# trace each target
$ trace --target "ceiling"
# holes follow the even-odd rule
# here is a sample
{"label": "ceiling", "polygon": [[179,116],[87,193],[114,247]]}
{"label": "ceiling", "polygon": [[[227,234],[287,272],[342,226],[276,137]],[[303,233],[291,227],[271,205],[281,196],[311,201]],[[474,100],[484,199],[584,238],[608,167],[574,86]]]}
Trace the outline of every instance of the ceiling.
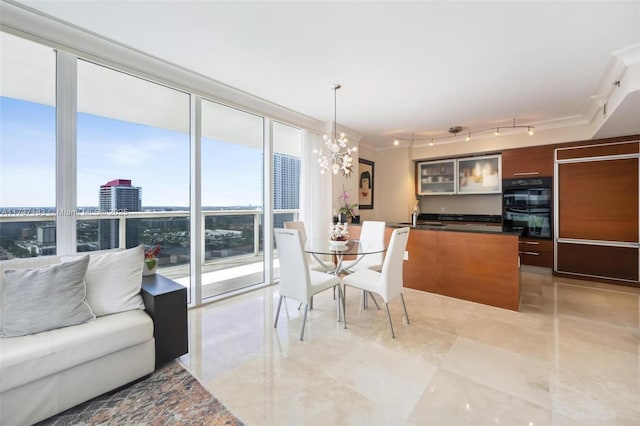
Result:
{"label": "ceiling", "polygon": [[[458,126],[471,130],[512,124],[539,125],[583,116],[603,76],[614,52],[640,42],[640,1],[503,2],[367,1],[342,2],[284,1],[123,1],[25,0],[20,3],[257,96],[325,122],[333,121],[333,82],[343,85],[337,93],[337,122],[363,135],[363,142],[377,149],[390,145],[394,138],[447,136],[449,127]],[[624,125],[639,119],[631,114]]]}

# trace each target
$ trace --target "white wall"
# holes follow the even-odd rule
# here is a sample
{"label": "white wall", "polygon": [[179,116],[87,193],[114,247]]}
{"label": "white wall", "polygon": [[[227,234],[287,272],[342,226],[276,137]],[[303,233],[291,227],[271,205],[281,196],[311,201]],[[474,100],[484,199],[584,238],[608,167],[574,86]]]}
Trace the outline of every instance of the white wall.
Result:
{"label": "white wall", "polygon": [[[359,151],[360,157],[374,162],[374,174],[373,181],[374,189],[373,210],[359,210],[362,220],[384,220],[390,222],[401,222],[410,220],[415,200],[414,169],[414,162],[409,158],[409,148],[400,148],[384,151],[374,151],[360,146]],[[358,181],[354,179],[354,184],[357,188]]]}

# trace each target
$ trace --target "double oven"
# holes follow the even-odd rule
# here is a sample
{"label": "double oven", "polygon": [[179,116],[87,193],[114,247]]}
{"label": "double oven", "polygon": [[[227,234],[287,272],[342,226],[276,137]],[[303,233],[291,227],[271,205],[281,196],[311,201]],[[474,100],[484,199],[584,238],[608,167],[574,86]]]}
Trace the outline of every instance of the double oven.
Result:
{"label": "double oven", "polygon": [[553,208],[552,203],[552,177],[537,177],[533,178],[525,178],[503,179],[503,230],[520,232],[522,237],[530,237],[546,239],[552,239]]}

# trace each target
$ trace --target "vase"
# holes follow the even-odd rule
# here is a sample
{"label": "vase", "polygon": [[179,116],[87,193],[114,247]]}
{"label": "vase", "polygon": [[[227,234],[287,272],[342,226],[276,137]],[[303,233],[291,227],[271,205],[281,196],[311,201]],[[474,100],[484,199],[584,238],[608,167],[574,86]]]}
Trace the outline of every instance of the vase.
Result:
{"label": "vase", "polygon": [[329,240],[329,245],[330,249],[335,250],[341,250],[347,247],[347,245],[348,241],[340,240]]}
{"label": "vase", "polygon": [[[145,276],[150,276],[156,274],[157,270],[158,263],[156,259],[152,262],[146,261],[143,262],[143,268],[142,275]],[[149,266],[152,265],[152,267]]]}

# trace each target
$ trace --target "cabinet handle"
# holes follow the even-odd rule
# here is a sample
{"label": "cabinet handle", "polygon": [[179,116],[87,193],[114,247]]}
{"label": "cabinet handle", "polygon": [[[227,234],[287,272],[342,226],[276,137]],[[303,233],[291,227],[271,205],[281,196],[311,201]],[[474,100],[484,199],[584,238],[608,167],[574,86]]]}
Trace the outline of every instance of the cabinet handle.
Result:
{"label": "cabinet handle", "polygon": [[523,251],[519,251],[519,254],[531,255],[535,256],[539,256],[540,254],[541,253],[533,252]]}
{"label": "cabinet handle", "polygon": [[521,172],[513,173],[513,176],[523,176],[538,175],[541,173],[537,171],[534,172]]}
{"label": "cabinet handle", "polygon": [[537,245],[541,244],[540,243],[535,241],[520,241],[520,244]]}

